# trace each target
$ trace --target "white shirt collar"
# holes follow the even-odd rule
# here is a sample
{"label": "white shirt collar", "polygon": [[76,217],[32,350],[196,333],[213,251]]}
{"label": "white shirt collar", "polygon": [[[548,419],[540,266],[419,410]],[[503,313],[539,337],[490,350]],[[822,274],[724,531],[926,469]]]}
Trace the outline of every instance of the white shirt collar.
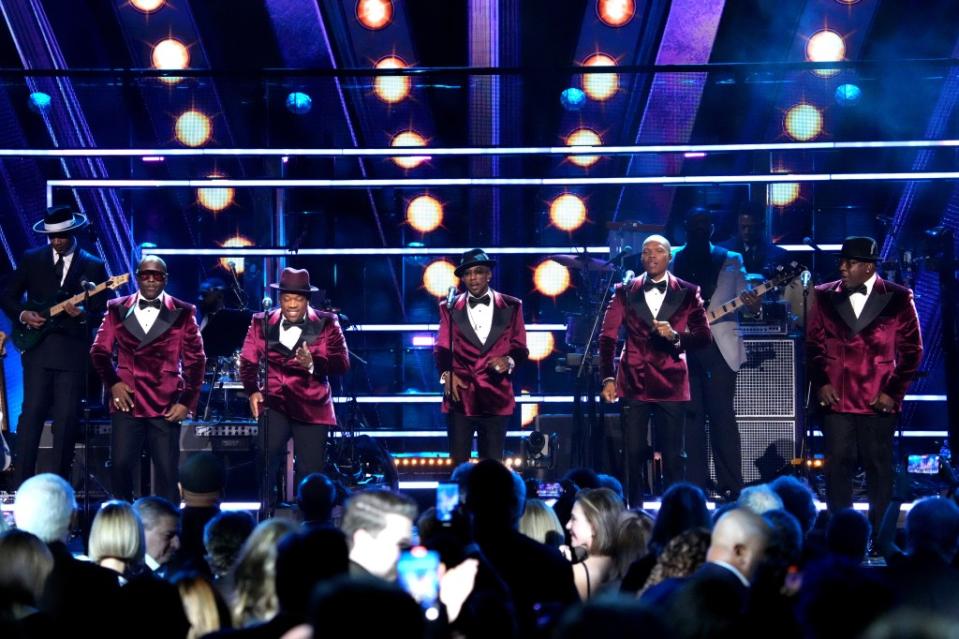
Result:
{"label": "white shirt collar", "polygon": [[644,277],[650,281],[654,283],[658,283],[664,281],[666,281],[668,285],[670,274],[668,270],[663,273],[663,276],[657,280],[652,278],[648,273],[644,273]]}
{"label": "white shirt collar", "polygon": [[710,562],[726,569],[733,573],[741,582],[745,587],[749,588],[750,584],[749,580],[734,566],[726,562],[717,560],[714,560]]}
{"label": "white shirt collar", "polygon": [[145,554],[144,558],[146,566],[154,573],[160,566],[160,564],[148,554]]}
{"label": "white shirt collar", "polygon": [[[159,299],[161,303],[161,307],[166,305],[166,297],[167,295],[164,289],[156,299]],[[141,298],[139,291],[136,293],[136,297],[134,301],[135,308],[138,304],[138,303]]]}
{"label": "white shirt collar", "polygon": [[877,277],[878,273],[874,273],[871,277],[864,282],[864,284],[866,287],[866,298],[870,295],[876,282]]}

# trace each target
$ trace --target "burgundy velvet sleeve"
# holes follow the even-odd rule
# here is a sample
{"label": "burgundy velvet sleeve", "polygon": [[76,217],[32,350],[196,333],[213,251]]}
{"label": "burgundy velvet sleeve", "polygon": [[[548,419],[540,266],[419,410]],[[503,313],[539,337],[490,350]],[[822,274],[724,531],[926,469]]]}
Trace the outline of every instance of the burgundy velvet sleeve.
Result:
{"label": "burgundy velvet sleeve", "polygon": [[625,318],[625,295],[622,289],[622,285],[617,285],[605,312],[599,339],[600,375],[602,379],[616,376],[613,366],[616,345],[620,327]]}
{"label": "burgundy velvet sleeve", "polygon": [[113,364],[113,350],[115,342],[117,324],[114,313],[111,308],[105,316],[98,329],[90,351],[91,362],[93,367],[107,388],[121,381]]}
{"label": "burgundy velvet sleeve", "polygon": [[191,307],[189,311],[189,316],[184,320],[183,335],[181,350],[183,376],[185,384],[178,401],[195,414],[205,374],[206,357],[204,352],[202,339],[196,319],[195,308]]}
{"label": "burgundy velvet sleeve", "polygon": [[913,293],[909,290],[907,299],[898,315],[899,326],[895,334],[896,367],[892,376],[887,383],[884,392],[897,401],[901,402],[919,367],[923,348],[919,320],[915,306]]}
{"label": "burgundy velvet sleeve", "polygon": [[258,379],[260,360],[264,352],[264,341],[262,337],[263,317],[262,312],[253,316],[241,350],[239,369],[240,378],[245,392],[249,394],[259,391]]}
{"label": "burgundy velvet sleeve", "polygon": [[687,322],[687,330],[680,334],[679,349],[684,350],[695,350],[707,347],[712,341],[712,334],[708,322],[703,302],[699,291],[699,287],[695,287],[693,294],[693,299]]}

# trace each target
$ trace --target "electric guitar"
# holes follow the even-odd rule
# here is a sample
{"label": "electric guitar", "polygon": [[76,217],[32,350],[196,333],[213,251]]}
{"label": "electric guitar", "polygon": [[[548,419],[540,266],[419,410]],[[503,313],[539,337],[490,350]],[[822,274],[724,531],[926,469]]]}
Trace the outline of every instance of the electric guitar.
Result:
{"label": "electric guitar", "polygon": [[65,311],[65,307],[69,304],[79,305],[88,297],[92,297],[108,289],[114,290],[129,281],[131,275],[127,273],[108,278],[105,282],[99,284],[87,292],[75,295],[52,305],[41,302],[28,302],[25,306],[25,310],[37,311],[48,320],[40,327],[33,329],[19,322],[15,322],[12,338],[12,342],[21,353],[31,350],[38,345],[55,326],[57,316]]}
{"label": "electric guitar", "polygon": [[5,381],[5,373],[2,358],[6,355],[5,344],[7,337],[6,333],[0,331],[0,472],[8,470],[11,464],[12,460],[11,452],[4,436],[4,432],[9,432],[9,422],[6,390]]}
{"label": "electric guitar", "polygon": [[[788,266],[780,265],[776,267],[776,273],[773,277],[752,289],[752,292],[760,296],[764,295],[771,290],[779,286],[786,284],[802,273],[806,268],[797,262],[793,261]],[[739,297],[736,297],[712,311],[707,311],[707,320],[710,324],[727,315],[736,311],[745,305]]]}

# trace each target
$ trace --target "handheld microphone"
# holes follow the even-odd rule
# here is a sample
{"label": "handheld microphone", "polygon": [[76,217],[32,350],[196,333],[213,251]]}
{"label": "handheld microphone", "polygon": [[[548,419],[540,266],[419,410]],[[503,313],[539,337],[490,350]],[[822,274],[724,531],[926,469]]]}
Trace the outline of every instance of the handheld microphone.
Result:
{"label": "handheld microphone", "polygon": [[624,275],[622,280],[622,284],[624,287],[629,286],[636,276],[635,272],[632,270],[627,270]]}
{"label": "handheld microphone", "polygon": [[273,300],[268,296],[263,298],[261,302],[261,306],[262,310],[268,312],[273,308]]}
{"label": "handheld microphone", "polygon": [[621,259],[630,255],[633,251],[632,246],[626,245],[614,256],[606,261],[606,265],[611,264]]}
{"label": "handheld microphone", "polygon": [[811,282],[812,278],[812,273],[808,270],[803,270],[800,275],[800,281],[803,288],[806,289],[808,288]]}
{"label": "handheld microphone", "polygon": [[811,236],[807,236],[803,238],[803,243],[813,249],[814,252],[824,252],[813,239]]}
{"label": "handheld microphone", "polygon": [[446,305],[448,309],[451,309],[458,289],[454,286],[450,286],[448,290],[446,301]]}

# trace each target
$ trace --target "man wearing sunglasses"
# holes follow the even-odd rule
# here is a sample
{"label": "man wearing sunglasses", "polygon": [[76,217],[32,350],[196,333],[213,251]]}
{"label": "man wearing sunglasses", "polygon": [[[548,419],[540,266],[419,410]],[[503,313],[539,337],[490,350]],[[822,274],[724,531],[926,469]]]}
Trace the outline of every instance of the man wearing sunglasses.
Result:
{"label": "man wearing sunglasses", "polygon": [[[177,472],[178,467],[180,422],[196,410],[205,368],[205,358],[194,306],[168,295],[164,290],[167,279],[167,266],[161,258],[149,255],[141,260],[137,269],[138,293],[110,301],[102,324],[95,338],[91,352],[92,364],[110,391],[112,468],[111,475],[112,489],[115,497],[133,501],[133,473],[145,444],[149,450],[155,472],[154,494],[178,503]],[[112,362],[115,347],[117,352],[117,366]]]}

